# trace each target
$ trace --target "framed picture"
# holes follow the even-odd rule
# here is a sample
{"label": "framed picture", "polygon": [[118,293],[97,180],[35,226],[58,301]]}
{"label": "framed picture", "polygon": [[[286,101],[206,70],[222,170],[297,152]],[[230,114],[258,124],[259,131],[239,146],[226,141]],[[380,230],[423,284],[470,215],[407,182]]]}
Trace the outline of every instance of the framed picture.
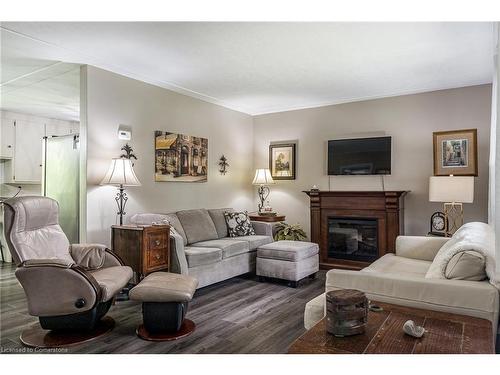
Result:
{"label": "framed picture", "polygon": [[434,162],[434,176],[447,176],[452,174],[459,176],[478,176],[477,163],[477,129],[460,130],[437,132],[433,132]]}
{"label": "framed picture", "polygon": [[269,168],[271,172],[272,178],[276,180],[294,180],[296,177],[296,143],[287,143],[285,144],[271,144],[269,147]]}
{"label": "framed picture", "polygon": [[155,131],[155,181],[160,182],[206,182],[208,170],[208,139],[204,138],[162,131]]}

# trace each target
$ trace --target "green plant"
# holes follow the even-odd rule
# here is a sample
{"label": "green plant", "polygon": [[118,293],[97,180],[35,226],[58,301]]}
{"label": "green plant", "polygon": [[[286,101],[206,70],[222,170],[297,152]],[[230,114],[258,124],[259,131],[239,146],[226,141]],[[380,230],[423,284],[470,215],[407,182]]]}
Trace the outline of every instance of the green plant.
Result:
{"label": "green plant", "polygon": [[299,224],[291,225],[284,222],[281,222],[276,225],[276,231],[274,235],[274,238],[276,241],[281,240],[305,241],[307,237],[306,234]]}

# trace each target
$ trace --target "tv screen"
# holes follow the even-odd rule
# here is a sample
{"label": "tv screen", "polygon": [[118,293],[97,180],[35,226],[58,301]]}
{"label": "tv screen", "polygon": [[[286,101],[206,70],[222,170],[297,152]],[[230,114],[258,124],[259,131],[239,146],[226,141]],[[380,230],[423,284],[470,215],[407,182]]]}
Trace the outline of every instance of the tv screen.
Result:
{"label": "tv screen", "polygon": [[385,175],[391,173],[391,136],[384,137],[362,138],[352,139],[332,140],[328,141],[328,175]]}

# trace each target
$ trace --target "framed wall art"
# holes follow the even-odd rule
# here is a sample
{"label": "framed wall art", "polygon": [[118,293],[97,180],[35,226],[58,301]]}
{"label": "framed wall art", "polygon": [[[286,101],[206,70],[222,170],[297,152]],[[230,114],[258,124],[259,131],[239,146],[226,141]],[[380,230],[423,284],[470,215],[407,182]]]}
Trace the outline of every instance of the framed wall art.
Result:
{"label": "framed wall art", "polygon": [[269,147],[269,167],[273,179],[278,180],[294,180],[296,177],[296,143],[281,143],[279,144],[271,144]]}
{"label": "framed wall art", "polygon": [[160,182],[206,182],[208,171],[208,139],[204,138],[181,134],[161,131],[155,131],[155,181]]}
{"label": "framed wall art", "polygon": [[461,130],[433,132],[434,161],[434,176],[446,176],[450,175],[463,176],[478,176],[477,159],[477,129],[465,129]]}

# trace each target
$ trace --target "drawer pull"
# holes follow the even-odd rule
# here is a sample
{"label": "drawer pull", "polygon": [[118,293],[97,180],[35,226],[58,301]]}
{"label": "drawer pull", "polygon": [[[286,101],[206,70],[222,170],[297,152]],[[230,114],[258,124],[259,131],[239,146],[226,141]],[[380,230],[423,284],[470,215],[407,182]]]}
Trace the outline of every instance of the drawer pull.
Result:
{"label": "drawer pull", "polygon": [[159,255],[161,254],[156,254],[155,257],[158,261],[159,260],[161,256]]}
{"label": "drawer pull", "polygon": [[157,245],[158,247],[161,243],[160,240],[155,240],[156,247]]}

